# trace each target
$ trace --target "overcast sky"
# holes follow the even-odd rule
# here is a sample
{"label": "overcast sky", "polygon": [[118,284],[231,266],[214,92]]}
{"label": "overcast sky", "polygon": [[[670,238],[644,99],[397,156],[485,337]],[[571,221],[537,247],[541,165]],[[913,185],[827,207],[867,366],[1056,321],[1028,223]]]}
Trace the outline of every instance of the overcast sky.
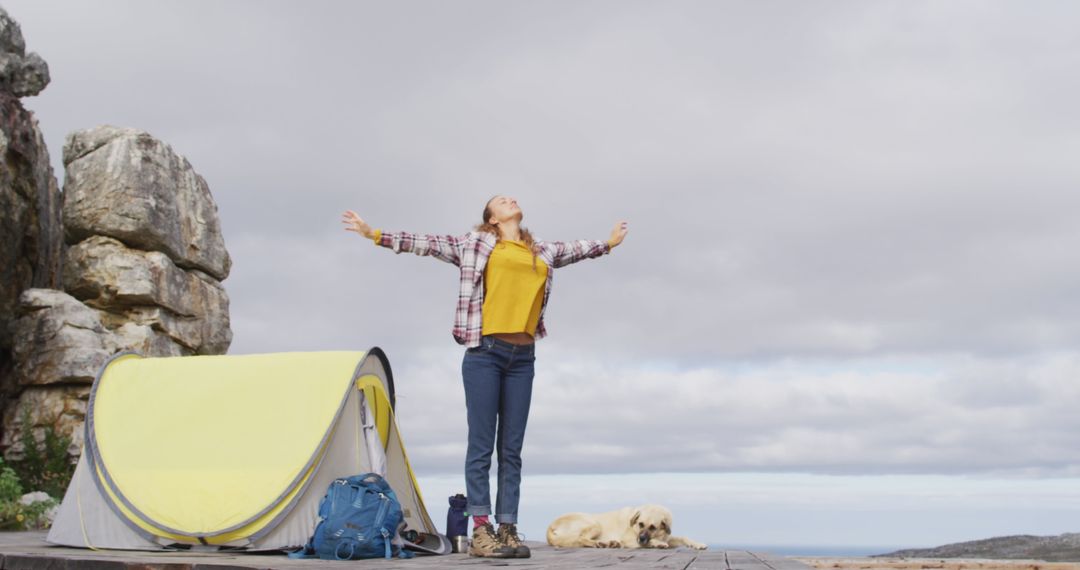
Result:
{"label": "overcast sky", "polygon": [[345,208],[383,229],[462,234],[477,223],[485,200],[498,193],[518,198],[528,227],[542,240],[605,239],[617,220],[629,220],[629,237],[612,255],[559,270],[546,318],[550,335],[538,345],[537,377],[526,447],[522,528],[532,540],[560,513],[661,501],[675,511],[675,531],[712,544],[930,545],[1002,534],[1080,532],[1080,267],[1073,258],[1080,247],[1080,34],[1080,5],[1072,2],[932,1],[554,2],[183,2],[0,0],[50,67],[53,82],[40,96],[22,100],[38,117],[60,179],[64,135],[102,123],[147,130],[186,157],[211,186],[234,267],[225,285],[232,301],[233,353],[384,347],[396,372],[401,427],[435,521],[441,519],[447,494],[460,491],[466,429],[458,347],[450,335],[457,284],[456,268],[434,260],[382,251],[340,227]]}

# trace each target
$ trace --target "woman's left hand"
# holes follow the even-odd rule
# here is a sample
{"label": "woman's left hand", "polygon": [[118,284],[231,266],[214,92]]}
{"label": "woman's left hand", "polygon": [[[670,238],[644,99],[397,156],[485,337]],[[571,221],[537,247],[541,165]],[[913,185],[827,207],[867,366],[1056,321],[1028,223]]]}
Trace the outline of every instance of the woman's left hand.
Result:
{"label": "woman's left hand", "polygon": [[615,226],[608,241],[611,247],[613,248],[621,244],[628,232],[628,222],[624,221],[620,221]]}

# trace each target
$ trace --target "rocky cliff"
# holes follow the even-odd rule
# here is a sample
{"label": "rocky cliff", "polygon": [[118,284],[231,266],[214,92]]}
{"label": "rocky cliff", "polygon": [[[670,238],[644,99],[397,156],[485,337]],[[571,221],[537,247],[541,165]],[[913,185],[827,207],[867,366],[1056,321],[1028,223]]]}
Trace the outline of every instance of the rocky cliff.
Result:
{"label": "rocky cliff", "polygon": [[21,291],[31,287],[54,288],[59,286],[62,238],[60,194],[43,138],[33,113],[23,107],[20,98],[37,94],[47,86],[49,77],[47,64],[35,53],[27,53],[20,26],[0,7],[0,285],[0,405],[18,394],[20,387],[13,377],[15,343],[12,328]]}
{"label": "rocky cliff", "polygon": [[1000,537],[946,545],[933,548],[904,550],[878,556],[885,557],[926,558],[957,558],[1041,560],[1051,562],[1080,562],[1080,534],[1069,533],[1056,536],[1041,536],[1021,535]]}
{"label": "rocky cliff", "polygon": [[70,454],[79,454],[88,393],[97,372],[112,354],[131,350],[151,357],[225,353],[231,341],[227,295],[221,283],[228,275],[232,263],[224,244],[216,206],[206,182],[173,148],[147,133],[133,129],[103,126],[70,133],[63,150],[65,181],[62,195],[49,165],[49,156],[33,114],[23,108],[18,98],[38,93],[48,82],[47,65],[37,54],[26,54],[19,26],[0,8],[0,154],[0,214],[3,218],[0,252],[4,280],[0,284],[0,404],[3,410],[0,446],[8,457],[21,454],[20,434],[25,416],[38,438],[47,426],[72,439]]}

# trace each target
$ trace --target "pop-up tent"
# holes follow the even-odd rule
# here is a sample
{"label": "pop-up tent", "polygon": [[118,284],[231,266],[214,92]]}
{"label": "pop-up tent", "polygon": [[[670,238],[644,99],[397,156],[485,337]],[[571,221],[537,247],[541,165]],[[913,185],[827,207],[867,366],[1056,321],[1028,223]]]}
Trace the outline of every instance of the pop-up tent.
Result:
{"label": "pop-up tent", "polygon": [[47,540],[60,545],[96,548],[154,550],[200,545],[257,550],[291,549],[304,545],[316,527],[318,504],[334,478],[374,471],[385,476],[403,507],[412,548],[439,554],[450,552],[449,541],[437,531],[426,510],[395,421],[393,379],[385,354],[375,347],[367,352],[324,352],[253,355],[144,358],[131,353],[114,356],[100,371],[89,396],[84,449]]}

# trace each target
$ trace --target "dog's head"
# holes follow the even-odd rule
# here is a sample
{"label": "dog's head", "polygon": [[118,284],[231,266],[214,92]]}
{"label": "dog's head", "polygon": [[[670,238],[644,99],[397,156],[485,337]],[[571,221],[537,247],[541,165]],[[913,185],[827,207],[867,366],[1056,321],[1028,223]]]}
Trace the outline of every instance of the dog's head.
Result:
{"label": "dog's head", "polygon": [[629,523],[637,534],[638,543],[643,547],[647,546],[651,540],[655,539],[661,542],[666,542],[671,533],[672,516],[669,510],[659,505],[643,505],[637,508]]}

